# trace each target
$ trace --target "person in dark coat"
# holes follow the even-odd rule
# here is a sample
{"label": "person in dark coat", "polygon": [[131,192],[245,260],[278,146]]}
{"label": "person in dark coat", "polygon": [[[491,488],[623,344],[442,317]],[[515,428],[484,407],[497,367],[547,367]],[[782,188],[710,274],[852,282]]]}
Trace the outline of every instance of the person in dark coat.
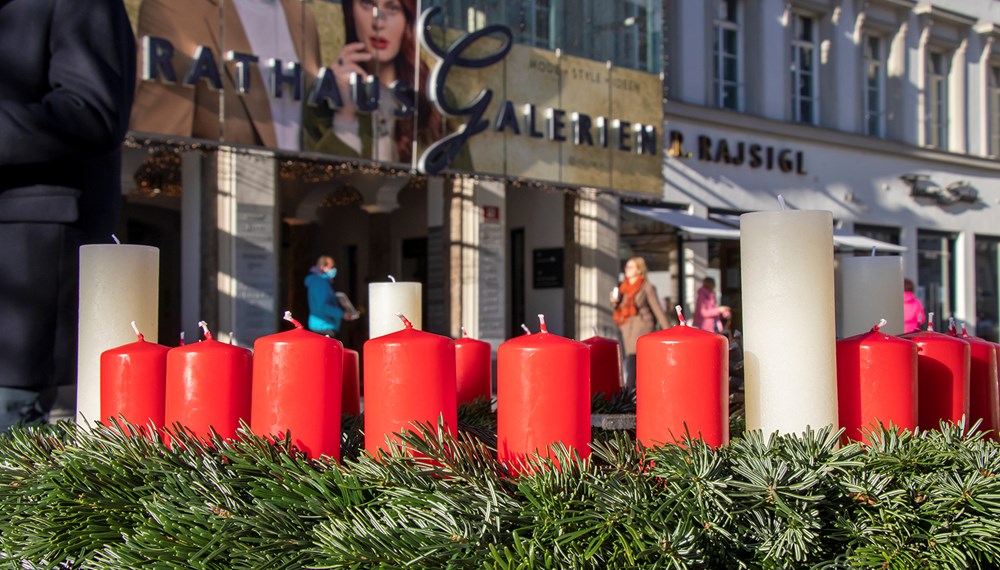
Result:
{"label": "person in dark coat", "polygon": [[655,287],[646,279],[647,269],[645,261],[641,256],[628,259],[624,267],[625,279],[612,293],[611,300],[615,320],[621,332],[626,360],[626,387],[634,389],[636,378],[636,351],[638,338],[655,330],[669,327],[666,315],[660,304]]}
{"label": "person in dark coat", "polygon": [[0,244],[0,380],[0,430],[18,422],[44,421],[54,401],[57,386],[76,382],[79,245],[109,241],[118,220],[120,195],[121,144],[126,132],[135,83],[136,47],[122,0],[0,0]]}

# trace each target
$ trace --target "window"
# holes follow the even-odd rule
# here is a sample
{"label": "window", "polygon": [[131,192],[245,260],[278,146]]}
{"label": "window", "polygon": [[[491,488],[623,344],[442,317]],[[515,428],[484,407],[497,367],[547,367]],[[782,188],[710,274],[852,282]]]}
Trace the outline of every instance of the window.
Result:
{"label": "window", "polygon": [[947,148],[948,144],[947,135],[948,130],[947,95],[947,80],[948,72],[946,59],[944,54],[939,52],[930,52],[927,61],[926,88],[925,97],[927,109],[925,141],[927,145],[937,148]]}
{"label": "window", "polygon": [[855,223],[854,228],[854,233],[891,244],[900,245],[901,232],[898,227],[872,225]]}
{"label": "window", "polygon": [[1000,266],[1000,238],[989,236],[976,236],[975,240],[976,308],[976,326],[975,335],[989,341],[998,342],[998,320],[1000,320]]}
{"label": "window", "polygon": [[816,59],[817,53],[816,22],[813,17],[792,13],[792,34],[790,68],[791,76],[791,91],[792,119],[796,122],[815,124],[818,115],[817,110]]}
{"label": "window", "polygon": [[742,85],[741,31],[742,13],[742,4],[737,0],[719,0],[717,17],[715,23],[713,52],[715,100],[718,107],[739,111],[743,108]]}
{"label": "window", "polygon": [[993,156],[1000,156],[1000,66],[994,65],[990,66],[989,87],[989,111],[990,115],[989,130],[989,153]]}
{"label": "window", "polygon": [[501,24],[510,27],[516,43],[548,50],[561,49],[564,53],[602,62],[610,60],[614,66],[635,69],[650,73],[660,73],[663,64],[662,48],[663,2],[659,0],[621,0],[613,2],[606,0],[423,0],[423,6],[441,6],[444,10],[444,25],[454,29],[471,31],[492,24]]}
{"label": "window", "polygon": [[870,136],[883,137],[885,122],[885,58],[882,38],[875,36],[865,35],[864,40],[864,67],[866,72],[864,87],[864,133]]}
{"label": "window", "polygon": [[917,297],[921,299],[926,311],[935,313],[935,330],[944,330],[943,323],[947,323],[948,318],[954,315],[955,299],[955,234],[924,231],[918,231],[918,270]]}

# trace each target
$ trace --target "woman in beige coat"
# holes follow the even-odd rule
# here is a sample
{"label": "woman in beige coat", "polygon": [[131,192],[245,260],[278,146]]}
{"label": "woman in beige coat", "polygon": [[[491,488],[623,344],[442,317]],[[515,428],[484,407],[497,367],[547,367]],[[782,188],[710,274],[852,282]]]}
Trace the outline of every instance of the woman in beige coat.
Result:
{"label": "woman in beige coat", "polygon": [[661,328],[667,328],[668,322],[665,313],[660,304],[655,287],[646,280],[647,267],[644,259],[640,257],[632,257],[625,263],[625,280],[612,292],[611,301],[615,320],[621,331],[626,359],[626,387],[634,389],[636,372],[636,345],[639,337],[657,330],[657,325]]}

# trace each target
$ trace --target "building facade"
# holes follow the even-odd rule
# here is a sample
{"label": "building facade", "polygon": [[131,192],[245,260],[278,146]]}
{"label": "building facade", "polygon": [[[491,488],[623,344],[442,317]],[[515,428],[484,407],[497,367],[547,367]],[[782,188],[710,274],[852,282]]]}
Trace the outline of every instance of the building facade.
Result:
{"label": "building facade", "polygon": [[[739,213],[776,208],[780,193],[792,208],[832,210],[837,226],[838,256],[876,253],[903,256],[905,275],[916,283],[918,296],[941,323],[953,316],[986,338],[997,340],[1000,185],[1000,2],[885,0],[671,0],[666,2],[665,159],[663,200],[699,217],[734,226]],[[687,267],[692,277],[677,285],[690,291],[702,273],[719,277],[724,303],[739,307],[739,249],[732,240],[708,238],[683,247],[681,269]]]}

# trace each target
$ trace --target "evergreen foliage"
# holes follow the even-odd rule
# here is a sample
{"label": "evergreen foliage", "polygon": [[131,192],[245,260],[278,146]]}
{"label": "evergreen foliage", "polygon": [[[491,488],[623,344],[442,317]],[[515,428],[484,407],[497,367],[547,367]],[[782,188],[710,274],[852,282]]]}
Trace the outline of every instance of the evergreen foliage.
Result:
{"label": "evergreen foliage", "polygon": [[696,441],[644,450],[628,432],[595,433],[590,460],[582,461],[568,449],[556,448],[555,460],[532,459],[528,475],[516,477],[495,460],[495,417],[487,400],[461,407],[459,436],[453,438],[438,426],[423,426],[379,459],[363,453],[362,419],[345,417],[342,464],[308,458],[281,439],[276,442],[244,432],[238,440],[199,440],[175,426],[168,438],[134,436],[135,426],[82,429],[71,423],[15,429],[0,437],[0,555],[11,568],[491,568],[998,568],[1000,550],[1000,445],[961,425],[942,425],[940,430],[913,433],[884,429],[870,434],[871,445],[839,445],[839,434],[826,429],[795,436],[771,436],[749,431],[718,450]]}

